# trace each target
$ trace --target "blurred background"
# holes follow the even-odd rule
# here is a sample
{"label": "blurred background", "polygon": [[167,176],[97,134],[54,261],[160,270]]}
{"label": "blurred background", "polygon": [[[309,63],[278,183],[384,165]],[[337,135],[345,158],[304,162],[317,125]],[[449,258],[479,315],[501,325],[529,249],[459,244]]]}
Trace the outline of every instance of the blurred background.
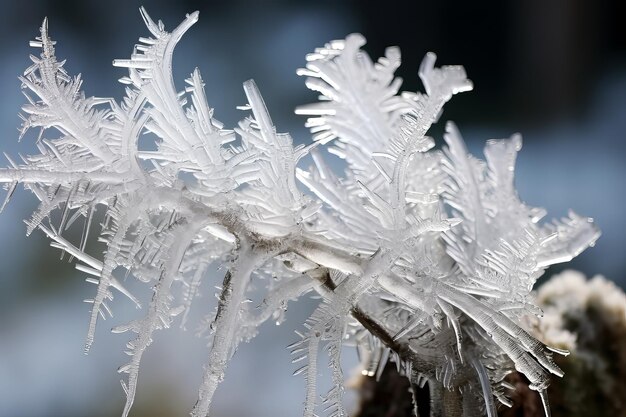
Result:
{"label": "blurred background", "polygon": [[[463,64],[476,90],[454,97],[431,133],[440,144],[445,120],[455,120],[474,154],[480,155],[485,140],[522,132],[525,144],[518,159],[517,186],[523,201],[548,209],[549,217],[564,216],[569,208],[595,219],[604,233],[597,244],[568,265],[549,270],[546,277],[566,267],[580,270],[589,276],[600,274],[626,286],[626,217],[621,212],[626,204],[626,46],[625,3],[620,0],[489,1],[474,4],[451,1],[426,2],[310,1],[189,1],[5,0],[0,3],[0,107],[1,149],[12,156],[33,151],[32,139],[17,143],[18,112],[24,101],[17,78],[30,63],[28,41],[36,37],[43,17],[48,16],[51,36],[57,41],[57,57],[69,59],[66,68],[71,74],[83,73],[86,95],[120,97],[124,89],[115,81],[125,73],[111,66],[112,59],[128,57],[137,38],[147,34],[137,9],[142,4],[171,30],[189,12],[200,9],[200,20],[181,42],[175,54],[174,71],[178,87],[195,66],[201,68],[210,104],[216,108],[216,117],[230,127],[243,115],[234,107],[245,103],[241,82],[255,78],[279,130],[291,132],[298,142],[310,141],[302,119],[293,114],[293,107],[316,99],[294,72],[305,64],[304,55],[328,41],[359,31],[369,40],[366,50],[376,59],[388,45],[400,45],[404,58],[399,74],[405,81],[404,90],[421,90],[416,70],[426,51],[438,53],[438,64]],[[50,416],[79,417],[120,415],[124,399],[115,369],[127,359],[122,352],[128,336],[109,334],[109,328],[139,315],[124,299],[113,304],[115,318],[101,324],[89,357],[82,355],[89,308],[80,301],[95,292],[37,231],[27,239],[23,222],[35,206],[35,198],[20,189],[0,218],[0,417]],[[314,304],[305,304],[291,310],[287,321],[279,327],[268,325],[252,343],[241,346],[216,396],[213,416],[300,416],[304,390],[303,378],[293,377],[287,347]],[[204,340],[195,338],[193,329],[185,331],[176,328],[158,334],[145,359],[133,416],[186,416],[194,402],[207,350]],[[351,352],[347,352],[347,375],[356,362]],[[203,299],[210,299],[213,292],[208,284]]]}

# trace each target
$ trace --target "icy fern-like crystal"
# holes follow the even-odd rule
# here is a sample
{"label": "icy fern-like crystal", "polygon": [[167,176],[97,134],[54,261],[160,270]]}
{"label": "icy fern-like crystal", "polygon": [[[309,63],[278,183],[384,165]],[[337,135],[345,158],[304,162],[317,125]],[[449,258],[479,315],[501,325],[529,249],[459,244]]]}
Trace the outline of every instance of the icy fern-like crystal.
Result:
{"label": "icy fern-like crystal", "polygon": [[[543,345],[519,326],[521,316],[541,314],[529,295],[535,281],[549,265],[570,260],[595,241],[600,234],[590,219],[573,214],[552,223],[540,222],[544,211],[526,205],[518,198],[513,182],[515,160],[522,143],[520,136],[486,142],[484,162],[469,155],[455,124],[447,122],[443,149],[434,151],[435,141],[426,134],[452,96],[473,88],[461,66],[435,67],[435,54],[427,53],[418,72],[426,92],[400,92],[401,80],[393,76],[400,63],[400,50],[392,47],[375,63],[361,49],[366,40],[358,33],[330,43],[308,55],[306,68],[299,70],[309,88],[321,94],[319,103],[300,106],[295,112],[306,116],[313,138],[312,144],[294,146],[292,138],[275,127],[254,81],[244,82],[248,115],[231,131],[214,118],[199,70],[189,75],[183,91],[177,91],[172,78],[172,50],[199,15],[193,12],[171,33],[140,9],[150,35],[139,40],[130,58],[113,61],[129,73],[119,81],[128,86],[121,101],[84,96],[81,76],[71,77],[57,58],[46,20],[32,46],[41,50],[20,79],[28,102],[23,108],[21,134],[38,127],[37,153],[0,170],[0,181],[8,185],[8,200],[19,183],[34,193],[41,203],[27,222],[27,233],[40,228],[56,246],[77,260],[76,266],[96,286],[84,349],[90,350],[99,318],[110,314],[114,292],[119,292],[145,310],[143,317],[112,330],[134,334],[127,345],[128,363],[120,367],[127,400],[123,415],[128,416],[135,396],[141,359],[156,333],[180,319],[183,328],[209,265],[217,262],[226,269],[214,317],[204,322],[211,340],[197,402],[192,411],[194,417],[208,416],[214,394],[238,345],[252,338],[263,321],[280,318],[288,302],[313,291],[323,298],[290,347],[299,373],[306,377],[305,417],[313,417],[322,409],[332,416],[345,416],[340,352],[344,344],[355,344],[362,357],[364,374],[379,375],[389,359],[417,386],[429,385],[433,417],[462,406],[463,415],[495,415],[497,404],[511,405],[504,393],[504,375],[516,368],[542,396],[546,412],[549,374],[563,374],[552,360],[552,352],[567,353]],[[318,356],[323,348],[329,354],[333,388],[319,401],[316,384]],[[144,307],[118,278],[124,271],[152,289],[152,299]],[[255,282],[268,282],[264,301],[258,307],[246,302]],[[324,163],[324,149],[346,160],[345,172],[340,176]],[[107,247],[103,254],[89,254],[85,247],[90,234],[97,234]],[[70,226],[83,224],[81,239],[72,243],[66,236]],[[308,170],[297,166],[301,158],[309,153],[314,163]],[[275,279],[258,281],[256,273],[269,270]],[[147,144],[144,133],[151,133],[154,143]]]}

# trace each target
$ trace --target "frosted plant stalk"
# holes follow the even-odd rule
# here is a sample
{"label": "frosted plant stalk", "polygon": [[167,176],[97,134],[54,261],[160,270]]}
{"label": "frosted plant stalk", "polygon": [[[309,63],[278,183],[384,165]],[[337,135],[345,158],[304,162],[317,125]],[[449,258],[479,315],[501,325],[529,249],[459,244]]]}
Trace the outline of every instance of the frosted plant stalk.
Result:
{"label": "frosted plant stalk", "polygon": [[[567,261],[595,242],[600,233],[590,219],[573,214],[551,223],[542,221],[543,210],[527,206],[517,196],[513,181],[515,158],[523,143],[520,136],[486,142],[484,162],[468,154],[457,127],[448,121],[441,151],[427,132],[453,95],[473,89],[462,66],[435,67],[436,55],[427,53],[418,71],[426,92],[400,92],[401,80],[393,75],[401,60],[399,48],[389,48],[376,63],[361,49],[366,40],[359,33],[331,42],[308,55],[306,67],[298,71],[309,88],[320,93],[320,102],[297,107],[296,113],[306,116],[313,143],[295,146],[290,135],[278,131],[253,80],[243,83],[248,103],[240,108],[251,113],[230,130],[215,118],[198,68],[187,78],[184,91],[177,91],[172,76],[172,54],[184,34],[198,19],[198,12],[190,14],[171,32],[140,9],[150,36],[140,38],[129,59],[114,60],[114,65],[129,71],[120,81],[127,86],[123,99],[85,97],[80,76],[71,77],[57,58],[46,20],[32,46],[41,50],[20,79],[28,101],[23,107],[21,135],[38,128],[37,152],[0,169],[0,180],[9,190],[3,208],[20,183],[41,202],[27,223],[27,234],[39,228],[51,239],[51,245],[69,254],[88,281],[96,284],[85,347],[89,351],[99,317],[109,314],[116,291],[146,311],[144,317],[113,329],[137,334],[127,345],[130,361],[118,370],[128,376],[122,383],[127,399],[122,416],[130,414],[137,387],[141,360],[156,331],[170,327],[181,316],[181,327],[187,326],[190,309],[207,301],[198,298],[199,288],[212,285],[205,273],[213,263],[227,268],[214,315],[202,321],[211,344],[193,417],[207,417],[215,392],[239,343],[253,338],[259,326],[269,319],[280,320],[289,301],[314,293],[323,299],[290,347],[307,387],[303,415],[345,416],[340,356],[343,345],[357,345],[366,374],[378,377],[389,360],[417,386],[428,383],[433,400],[432,415],[494,415],[497,402],[510,406],[503,377],[514,368],[525,374],[548,408],[546,392],[550,373],[562,376],[551,355],[566,352],[545,346],[519,327],[521,316],[541,314],[530,295],[533,284],[550,264]],[[316,380],[318,357],[324,346],[329,358],[333,387],[319,402]],[[150,287],[153,293],[150,303],[142,307],[119,277],[124,272]],[[345,159],[345,172],[338,174],[323,160],[326,151]],[[265,285],[264,301],[257,307],[246,302],[252,285]],[[106,246],[104,253],[88,253],[86,242],[95,231]],[[82,228],[80,242],[70,242],[66,232],[73,227]],[[309,169],[297,165],[308,154],[314,163]],[[153,143],[145,143],[143,133],[153,133]]]}

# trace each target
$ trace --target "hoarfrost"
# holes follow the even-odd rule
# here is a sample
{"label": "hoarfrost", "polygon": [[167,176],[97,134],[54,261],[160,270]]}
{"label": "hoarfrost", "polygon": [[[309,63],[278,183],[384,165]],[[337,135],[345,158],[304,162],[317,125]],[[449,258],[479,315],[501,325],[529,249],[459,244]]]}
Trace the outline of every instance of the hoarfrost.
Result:
{"label": "hoarfrost", "polygon": [[[536,280],[550,264],[567,261],[595,242],[600,233],[591,220],[572,213],[552,223],[539,222],[545,213],[520,201],[514,187],[514,164],[523,143],[519,135],[486,142],[484,162],[469,154],[454,123],[447,122],[443,150],[434,150],[435,140],[426,134],[453,95],[473,89],[462,66],[435,67],[435,54],[427,53],[418,72],[426,92],[400,92],[401,80],[393,76],[401,61],[399,48],[389,48],[376,63],[361,49],[366,40],[358,33],[328,44],[307,56],[306,68],[299,70],[309,88],[320,93],[320,102],[298,107],[296,113],[306,115],[314,142],[296,147],[288,133],[279,133],[253,80],[243,83],[250,114],[231,130],[214,118],[199,70],[195,69],[179,92],[172,81],[172,53],[180,38],[198,19],[198,12],[190,14],[171,33],[140,10],[151,37],[141,37],[130,58],[115,60],[113,65],[127,69],[125,97],[120,100],[84,96],[81,76],[71,77],[57,58],[45,19],[39,37],[30,44],[41,51],[20,79],[28,102],[23,108],[20,136],[38,127],[37,153],[0,170],[0,181],[9,185],[6,203],[20,183],[41,201],[27,223],[27,234],[40,228],[56,246],[77,260],[77,267],[97,285],[87,332],[86,351],[92,346],[98,317],[110,312],[114,289],[141,306],[115,275],[120,267],[154,290],[144,317],[113,330],[137,334],[127,345],[130,361],[118,370],[128,375],[122,386],[128,398],[122,415],[128,416],[135,396],[141,359],[157,330],[170,327],[180,313],[183,328],[209,265],[219,262],[228,270],[220,287],[216,316],[208,321],[211,344],[193,417],[208,416],[214,394],[239,343],[254,337],[260,324],[270,319],[279,320],[288,302],[314,290],[323,300],[305,324],[299,340],[290,347],[306,381],[305,416],[313,416],[322,408],[332,416],[345,416],[340,354],[343,344],[356,344],[368,375],[379,375],[389,359],[417,386],[430,385],[434,415],[445,408],[435,400],[456,401],[469,412],[495,416],[496,402],[511,405],[503,394],[504,376],[514,368],[523,373],[540,393],[548,413],[546,390],[550,374],[563,374],[552,360],[552,351],[519,327],[521,316],[541,314],[529,294]],[[323,346],[329,355],[333,387],[318,404],[317,361]],[[256,310],[247,301],[252,281],[267,284],[265,297]],[[345,174],[337,175],[324,162],[324,150],[346,159]],[[106,245],[104,254],[87,254],[86,241],[95,232]],[[84,223],[81,241],[72,244],[63,234],[75,222]],[[156,135],[155,151],[141,148],[138,137],[148,131]],[[253,273],[270,265],[276,279],[261,280]],[[310,154],[315,164],[307,170],[296,165],[305,154]],[[105,217],[100,231],[92,221],[97,210]],[[304,195],[298,182],[311,191]],[[50,216],[59,210],[58,223]]]}

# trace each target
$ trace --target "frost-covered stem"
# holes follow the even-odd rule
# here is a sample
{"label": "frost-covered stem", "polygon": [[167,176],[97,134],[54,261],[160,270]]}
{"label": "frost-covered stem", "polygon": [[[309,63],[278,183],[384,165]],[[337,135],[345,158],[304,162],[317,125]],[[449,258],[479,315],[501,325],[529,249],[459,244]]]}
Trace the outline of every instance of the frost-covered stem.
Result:
{"label": "frost-covered stem", "polygon": [[122,248],[120,244],[125,236],[134,219],[138,218],[143,211],[145,202],[140,197],[136,199],[131,199],[130,211],[120,220],[115,233],[108,244],[99,279],[97,293],[93,300],[93,304],[85,346],[85,353],[88,353],[94,340],[98,317],[101,313],[101,307],[107,308],[105,302],[107,298],[111,298],[109,291],[109,287],[111,283],[113,271],[116,266],[116,258]]}
{"label": "frost-covered stem", "polygon": [[[304,417],[313,417],[317,398],[317,389],[316,391],[317,384],[316,371],[312,372],[307,372],[306,381],[306,394],[304,412]],[[313,370],[317,370],[317,357],[321,335],[321,331],[316,330],[312,332],[309,341],[307,355],[309,363],[308,365],[308,369]]]}
{"label": "frost-covered stem", "polygon": [[[379,275],[387,270],[395,259],[392,251],[380,250],[369,261],[362,274],[358,275],[352,274],[338,286],[333,286],[332,293],[326,294],[329,310],[325,312],[326,303],[321,304],[313,315],[320,314],[323,318],[310,329],[308,337],[308,353],[309,363],[306,375],[306,397],[304,413],[304,417],[313,417],[316,403],[316,389],[317,355],[321,338],[330,322],[334,321],[334,333],[328,347],[335,352],[330,353],[330,364],[333,371],[333,381],[335,385],[326,401],[332,396],[333,400],[331,407],[336,407],[333,415],[342,416],[346,415],[341,402],[343,377],[339,363],[340,345],[344,330],[345,319],[361,297],[376,281]],[[327,285],[331,282],[327,280]]]}
{"label": "frost-covered stem", "polygon": [[490,381],[486,370],[484,366],[480,360],[473,355],[470,360],[470,361],[476,372],[480,383],[484,399],[486,412],[487,412],[487,417],[497,417],[497,413]]}
{"label": "frost-covered stem", "polygon": [[336,269],[345,273],[363,275],[363,269],[364,259],[353,255],[344,248],[337,247],[333,242],[318,238],[308,238],[306,235],[294,240],[290,246],[290,250],[313,262],[330,269]]}
{"label": "frost-covered stem", "polygon": [[236,347],[236,335],[238,318],[251,273],[275,254],[253,249],[251,242],[244,238],[239,241],[239,247],[236,258],[225,276],[215,319],[212,326],[215,330],[207,364],[205,370],[202,384],[199,390],[199,397],[191,413],[192,417],[204,417],[208,415],[213,395],[218,385],[223,379],[228,360]]}
{"label": "frost-covered stem", "polygon": [[[395,339],[388,331],[383,324],[379,323],[370,312],[355,304],[349,312],[358,322],[374,336],[379,339],[382,343],[400,356],[404,360],[412,362],[415,366],[427,369],[427,363],[417,353],[413,351],[409,345]],[[322,283],[321,290],[327,292],[326,296],[331,296],[337,287],[327,270],[325,273],[318,275],[308,274]]]}
{"label": "frost-covered stem", "polygon": [[149,115],[144,110],[147,100],[145,92],[140,92],[135,99],[133,105],[128,112],[126,120],[121,134],[122,140],[121,152],[123,156],[130,164],[130,171],[135,176],[143,176],[143,171],[138,161],[139,143],[139,136],[145,127],[146,122],[149,120]]}
{"label": "frost-covered stem", "polygon": [[357,303],[359,298],[372,286],[381,275],[389,269],[395,260],[396,256],[393,251],[385,249],[380,249],[369,261],[362,274],[358,275],[352,275],[338,286],[337,290],[340,297],[344,297],[352,304],[345,306],[348,308]]}
{"label": "frost-covered stem", "polygon": [[[48,34],[47,17],[43,22],[41,28],[41,44],[42,49],[41,60],[39,64],[39,71],[41,78],[40,83],[25,75],[19,78],[23,84],[38,95],[51,113],[51,119],[62,121],[55,127],[72,137],[106,165],[111,164],[117,157],[101,138],[98,131],[89,122],[86,109],[81,109],[74,101],[70,99],[64,88],[66,84],[62,83],[59,75],[63,73],[61,69],[63,63],[58,63],[54,54],[54,43]],[[79,76],[73,81],[80,85]]]}
{"label": "frost-covered stem", "polygon": [[[492,311],[481,301],[469,295],[456,290],[446,284],[434,281],[425,276],[421,278],[432,288],[433,294],[461,311],[469,317],[489,335],[505,354],[515,362],[516,369],[524,374],[531,382],[530,388],[543,393],[549,382],[548,371],[558,376],[563,376],[562,372],[552,359],[550,353],[546,352],[544,346],[502,313]],[[414,301],[422,298],[406,283],[382,276],[379,281],[383,287],[414,308],[420,308],[421,304]]]}
{"label": "frost-covered stem", "polygon": [[255,316],[250,318],[249,321],[250,325],[256,327],[261,325],[267,320],[280,308],[282,303],[295,298],[307,291],[320,285],[305,274],[291,280],[279,287],[273,289],[269,295],[264,299],[261,306],[262,308],[261,312]]}
{"label": "frost-covered stem", "polygon": [[132,359],[128,366],[128,385],[122,385],[127,395],[127,401],[123,411],[123,417],[128,416],[134,400],[138,380],[139,366],[144,352],[152,342],[152,335],[154,331],[162,327],[168,328],[171,315],[170,307],[171,295],[171,287],[178,272],[182,261],[193,237],[206,223],[206,219],[201,216],[195,216],[178,233],[171,246],[172,251],[163,268],[160,279],[154,288],[154,293],[146,317],[139,322],[136,330],[138,334],[137,338],[131,344]]}
{"label": "frost-covered stem", "polygon": [[182,316],[180,326],[181,329],[186,329],[186,325],[190,311],[192,302],[198,291],[202,279],[204,275],[211,263],[207,261],[199,264],[192,278],[188,284],[188,288],[185,292],[184,299],[184,303],[185,309]]}
{"label": "frost-covered stem", "polygon": [[[59,248],[87,265],[89,270],[99,273],[103,267],[103,263],[100,261],[87,254],[53,231],[40,224],[39,228],[54,242],[50,245]],[[133,295],[113,276],[110,283],[111,286],[131,300],[137,307],[140,307],[139,300]],[[85,270],[84,266],[80,266],[77,263],[77,269],[81,270]]]}
{"label": "frost-covered stem", "polygon": [[[213,162],[204,150],[203,141],[192,127],[183,109],[179,104],[179,96],[175,86],[171,70],[174,48],[184,34],[198,19],[198,12],[188,14],[182,23],[170,33],[165,32],[159,25],[150,18],[145,9],[141,6],[140,11],[147,26],[155,37],[156,49],[159,55],[157,59],[145,59],[145,55],[136,54],[130,59],[118,59],[113,62],[114,66],[125,67],[132,70],[137,69],[145,71],[142,75],[149,74],[148,82],[141,87],[141,91],[145,94],[147,99],[154,107],[158,113],[153,113],[152,118],[159,121],[160,128],[167,132],[167,139],[171,142],[190,159],[195,162],[204,170],[212,166]],[[196,147],[203,150],[197,152]]]}
{"label": "frost-covered stem", "polygon": [[101,271],[103,267],[102,261],[92,257],[79,249],[64,238],[54,231],[49,229],[42,225],[38,227],[51,239],[55,242],[50,245],[56,246],[63,250],[95,270]]}
{"label": "frost-covered stem", "polygon": [[99,171],[89,172],[68,172],[56,171],[52,172],[47,170],[20,168],[0,168],[0,183],[14,182],[15,181],[23,183],[54,184],[74,184],[83,181],[90,181],[94,182],[114,185],[125,184],[131,189],[137,188],[139,184],[130,177],[128,173],[103,172]]}
{"label": "frost-covered stem", "polygon": [[[217,224],[225,229],[225,233],[233,237],[237,235],[246,236],[250,243],[274,248],[281,247],[284,252],[292,252],[302,256],[310,261],[330,269],[335,269],[347,273],[359,275],[363,275],[363,266],[366,260],[354,255],[344,247],[340,247],[331,241],[318,236],[314,237],[300,233],[291,236],[272,239],[261,239],[247,227],[246,221],[241,219],[241,209],[220,199],[206,204],[197,203],[189,194],[182,191],[165,188],[159,188],[159,194],[160,204],[165,204],[169,207],[173,207],[193,213],[203,213]],[[224,236],[216,236],[220,238],[227,238]]]}

